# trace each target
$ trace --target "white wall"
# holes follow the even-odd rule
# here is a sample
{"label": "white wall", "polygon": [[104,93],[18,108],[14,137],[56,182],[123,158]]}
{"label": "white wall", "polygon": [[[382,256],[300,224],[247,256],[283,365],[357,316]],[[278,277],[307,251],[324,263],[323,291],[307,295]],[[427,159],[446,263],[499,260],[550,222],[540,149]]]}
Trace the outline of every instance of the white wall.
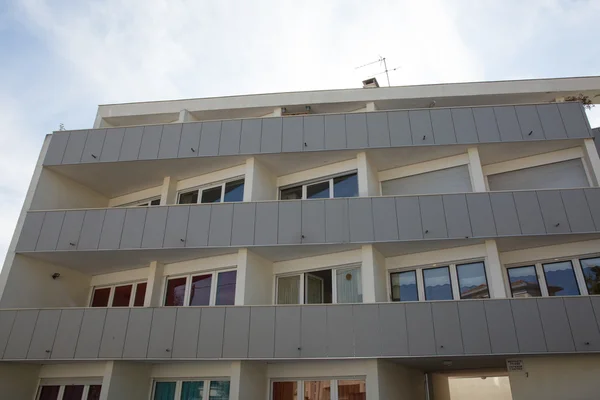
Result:
{"label": "white wall", "polygon": [[152,365],[152,368],[150,374],[153,379],[170,379],[193,378],[203,378],[207,379],[214,378],[224,378],[229,379],[231,375],[231,366],[232,362],[228,361],[200,361],[196,362],[180,362],[160,363]]}
{"label": "white wall", "polygon": [[240,249],[238,255],[237,280],[235,305],[265,305],[272,304],[273,278],[273,263],[246,249]]}
{"label": "white wall", "polygon": [[152,364],[146,363],[139,363],[120,361],[108,361],[106,365],[100,398],[100,400],[147,400],[149,396],[152,382],[150,375]]}
{"label": "white wall", "polygon": [[278,200],[277,185],[277,178],[269,169],[253,157],[248,159],[246,163],[246,173],[244,193],[244,201]]}
{"label": "white wall", "polygon": [[39,374],[39,379],[58,379],[81,378],[88,378],[92,377],[97,378],[102,378],[105,373],[107,362],[103,361],[96,362],[71,362],[56,364],[48,364],[42,365]]}
{"label": "white wall", "polygon": [[424,400],[424,372],[408,368],[390,361],[380,359],[370,361],[376,363],[378,387],[378,395],[377,399],[396,400]]}
{"label": "white wall", "polygon": [[457,399],[464,400],[477,400],[481,399],[490,400],[511,400],[512,398],[510,383],[508,376],[492,376],[485,379],[478,377],[450,377],[448,382],[449,386],[450,398],[453,400]]}
{"label": "white wall", "polygon": [[[16,255],[8,275],[8,282],[0,300],[0,308],[39,308],[62,307],[86,307],[90,288],[91,277],[71,269],[54,265],[22,255]],[[60,278],[52,279],[51,274],[60,272]]]}
{"label": "white wall", "polygon": [[267,376],[267,364],[263,362],[241,361],[234,361],[231,365],[231,375],[230,400],[264,400],[268,398],[269,392],[269,382]]}
{"label": "white wall", "polygon": [[108,206],[109,202],[108,198],[78,183],[73,180],[46,168],[43,168],[32,199],[30,210],[76,209],[79,208],[103,208]]}
{"label": "white wall", "polygon": [[600,376],[600,355],[551,356],[544,356],[532,358],[523,358],[524,371],[509,372],[509,377],[513,400],[528,400],[533,399],[556,400],[590,400],[599,398],[598,383],[598,376]]}
{"label": "white wall", "polygon": [[30,364],[2,363],[0,366],[0,398],[8,400],[11,399],[27,399],[25,400],[33,399],[36,394],[40,365]]}

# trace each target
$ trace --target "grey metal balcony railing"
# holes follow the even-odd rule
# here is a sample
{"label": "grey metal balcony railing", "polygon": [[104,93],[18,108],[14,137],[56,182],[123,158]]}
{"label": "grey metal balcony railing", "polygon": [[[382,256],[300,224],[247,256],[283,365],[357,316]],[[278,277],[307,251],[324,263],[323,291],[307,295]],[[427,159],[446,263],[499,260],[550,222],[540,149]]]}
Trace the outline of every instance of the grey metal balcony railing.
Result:
{"label": "grey metal balcony railing", "polygon": [[43,165],[51,166],[71,164],[201,157],[212,156],[261,154],[329,150],[384,148],[408,146],[466,144],[586,138],[593,136],[581,103],[552,103],[554,104],[427,109],[340,114],[214,121],[88,130],[54,132]]}
{"label": "grey metal balcony railing", "polygon": [[600,232],[600,188],[549,190],[361,198],[185,205],[57,211],[35,211],[27,213],[17,247],[16,252],[89,251],[101,250],[199,248],[236,246],[241,247],[287,245],[352,243],[368,243],[439,239],[487,238],[510,236],[592,233]]}
{"label": "grey metal balcony railing", "polygon": [[379,357],[409,358],[426,356],[511,355],[554,353],[587,353],[600,351],[600,297],[583,297],[510,299],[340,305],[269,306],[151,308],[116,308],[0,310],[0,360],[165,359],[277,359]]}

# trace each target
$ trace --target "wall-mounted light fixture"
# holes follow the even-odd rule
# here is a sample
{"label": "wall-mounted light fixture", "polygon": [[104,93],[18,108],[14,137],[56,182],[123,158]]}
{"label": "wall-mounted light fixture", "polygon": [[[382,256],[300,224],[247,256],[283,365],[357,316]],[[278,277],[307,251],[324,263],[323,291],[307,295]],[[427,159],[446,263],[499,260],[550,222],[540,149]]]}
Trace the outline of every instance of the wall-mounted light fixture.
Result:
{"label": "wall-mounted light fixture", "polygon": [[59,273],[55,273],[57,272],[54,273],[51,275],[52,279],[56,280],[56,279],[60,277],[62,275]]}

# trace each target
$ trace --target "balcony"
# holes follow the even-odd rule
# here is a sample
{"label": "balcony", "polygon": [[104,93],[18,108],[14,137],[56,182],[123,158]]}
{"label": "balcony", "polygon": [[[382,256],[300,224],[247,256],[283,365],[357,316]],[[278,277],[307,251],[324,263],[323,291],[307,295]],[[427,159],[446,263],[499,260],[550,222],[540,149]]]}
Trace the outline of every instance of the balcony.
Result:
{"label": "balcony", "polygon": [[167,255],[210,254],[233,252],[238,247],[256,247],[293,246],[297,249],[327,245],[357,246],[364,243],[396,243],[426,240],[475,239],[599,233],[600,229],[600,188],[476,193],[438,195],[253,202],[57,211],[35,211],[27,213],[16,251],[80,269],[90,268],[95,264],[116,263],[119,256],[160,260]]}
{"label": "balcony", "polygon": [[75,131],[60,131],[53,134],[44,162],[45,166],[104,163],[124,161],[174,159],[285,153],[433,145],[470,144],[589,138],[592,134],[581,103],[555,103],[549,104],[464,108],[419,109],[407,111],[393,111],[250,119],[215,121]]}
{"label": "balcony", "polygon": [[516,299],[338,305],[150,308],[0,310],[0,360],[33,360],[140,359],[154,360],[215,359],[338,359],[358,357],[390,357],[397,358],[484,355],[523,355],[553,353],[600,352],[600,296]]}

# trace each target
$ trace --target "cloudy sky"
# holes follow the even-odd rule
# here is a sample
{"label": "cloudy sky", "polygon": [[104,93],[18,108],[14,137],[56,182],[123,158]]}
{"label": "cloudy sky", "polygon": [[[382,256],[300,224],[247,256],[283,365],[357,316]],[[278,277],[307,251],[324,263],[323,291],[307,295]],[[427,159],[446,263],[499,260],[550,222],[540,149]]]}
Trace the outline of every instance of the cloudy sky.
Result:
{"label": "cloudy sky", "polygon": [[[204,0],[2,0],[0,6],[0,257],[4,257],[45,134],[57,129],[62,122],[68,130],[93,126],[97,104],[268,92],[358,87],[362,80],[379,71],[378,65],[356,70],[358,66],[385,56],[390,68],[400,67],[390,75],[392,85],[594,75],[600,75],[600,31],[598,27],[600,0],[409,0],[369,1],[347,0],[288,1],[284,0]],[[593,126],[600,126],[599,106],[589,114]]]}

